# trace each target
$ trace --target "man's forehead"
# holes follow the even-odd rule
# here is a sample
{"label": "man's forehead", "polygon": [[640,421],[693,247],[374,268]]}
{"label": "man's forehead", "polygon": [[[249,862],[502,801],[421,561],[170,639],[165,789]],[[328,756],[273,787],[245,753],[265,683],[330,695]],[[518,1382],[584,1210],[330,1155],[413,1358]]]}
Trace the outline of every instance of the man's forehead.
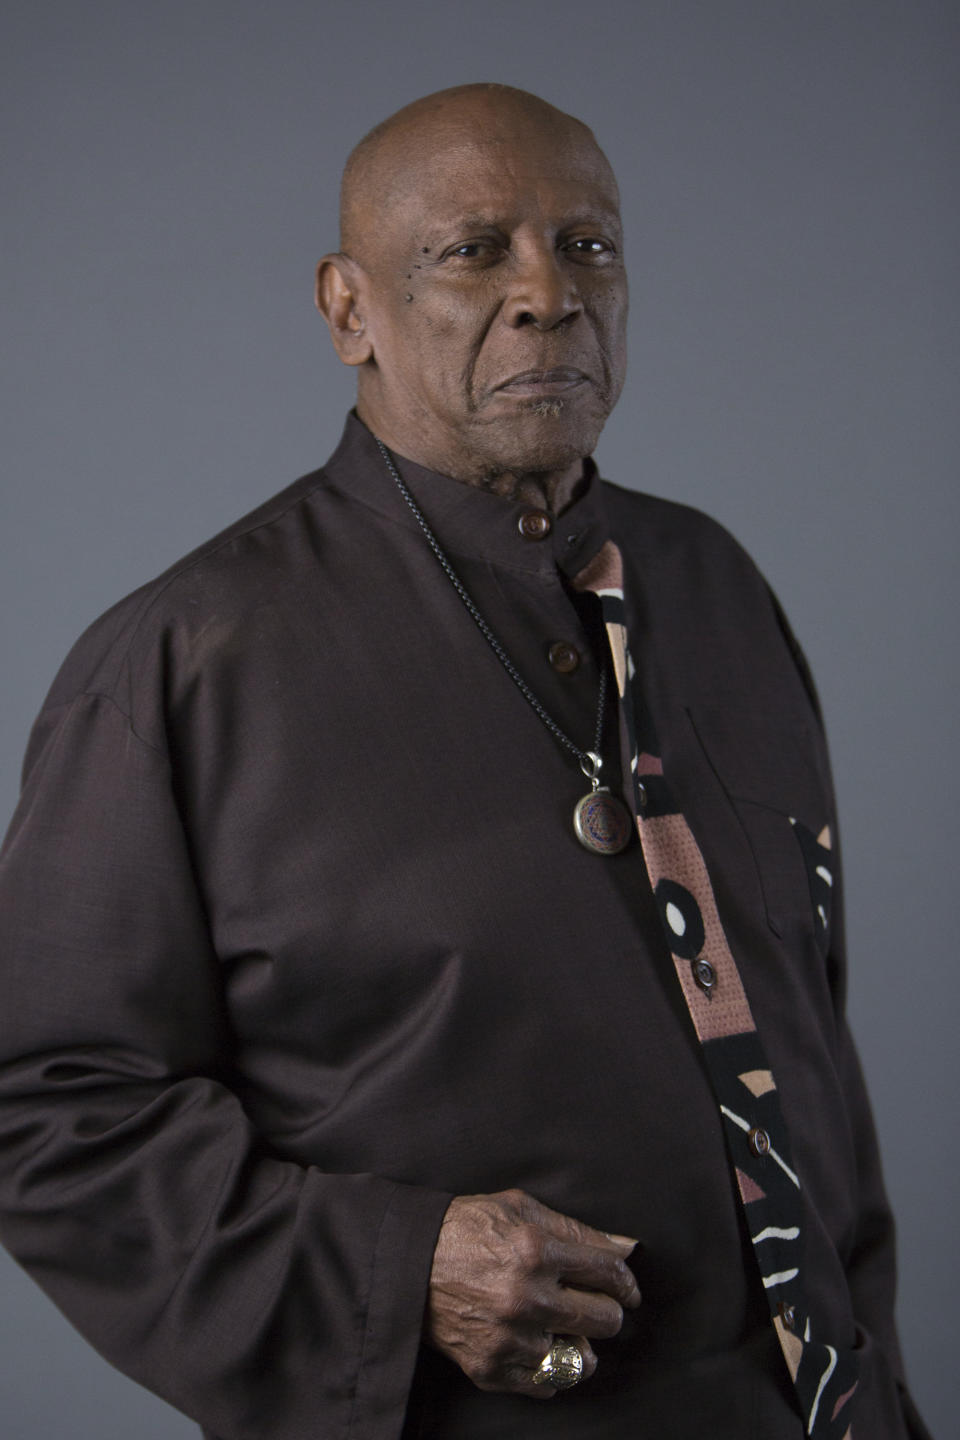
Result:
{"label": "man's forehead", "polygon": [[438,148],[409,158],[407,165],[393,170],[378,196],[385,218],[411,223],[417,230],[443,231],[453,226],[513,225],[536,211],[546,222],[562,225],[591,221],[616,224],[619,219],[619,200],[615,182],[601,152],[590,142],[569,146],[552,146],[486,136],[462,136]]}
{"label": "man's forehead", "polygon": [[620,207],[616,183],[608,163],[587,126],[536,97],[501,86],[467,86],[415,102],[372,132],[355,150],[345,171],[343,192],[345,240],[357,231],[361,213],[389,224],[420,208],[420,217],[442,224],[470,213],[489,220],[491,210],[509,209],[519,194],[535,197],[540,188],[548,188],[562,208],[581,209],[616,218]]}

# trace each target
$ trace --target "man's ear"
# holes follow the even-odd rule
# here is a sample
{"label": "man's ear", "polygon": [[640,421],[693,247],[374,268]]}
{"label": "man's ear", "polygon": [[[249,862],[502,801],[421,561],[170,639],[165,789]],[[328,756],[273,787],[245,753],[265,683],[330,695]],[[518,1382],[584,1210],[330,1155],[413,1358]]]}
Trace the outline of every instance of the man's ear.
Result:
{"label": "man's ear", "polygon": [[360,301],[362,271],[355,261],[340,252],[323,256],[317,267],[315,289],[315,305],[327,322],[335,349],[342,362],[351,366],[361,365],[372,357],[372,344],[368,335]]}

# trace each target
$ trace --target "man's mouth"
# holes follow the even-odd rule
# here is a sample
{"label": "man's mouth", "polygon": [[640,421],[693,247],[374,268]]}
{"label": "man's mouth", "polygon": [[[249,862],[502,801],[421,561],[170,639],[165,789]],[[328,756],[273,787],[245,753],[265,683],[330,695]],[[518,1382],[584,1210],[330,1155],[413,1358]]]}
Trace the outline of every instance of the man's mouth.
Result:
{"label": "man's mouth", "polygon": [[495,387],[496,392],[519,398],[544,399],[564,394],[587,382],[588,378],[582,371],[569,367],[556,367],[545,369],[532,369],[518,373]]}

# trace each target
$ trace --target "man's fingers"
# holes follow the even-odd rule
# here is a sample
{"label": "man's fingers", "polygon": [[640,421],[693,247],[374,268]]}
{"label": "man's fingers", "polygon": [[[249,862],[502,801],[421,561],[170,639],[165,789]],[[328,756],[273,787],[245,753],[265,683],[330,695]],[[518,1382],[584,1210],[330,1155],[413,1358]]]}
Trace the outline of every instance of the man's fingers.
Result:
{"label": "man's fingers", "polygon": [[587,1337],[583,1335],[574,1335],[569,1338],[580,1350],[583,1357],[583,1366],[582,1379],[586,1380],[592,1376],[597,1368],[598,1360]]}
{"label": "man's fingers", "polygon": [[608,1296],[571,1287],[560,1287],[543,1315],[544,1322],[550,1325],[555,1333],[581,1333],[594,1339],[609,1339],[618,1334],[623,1324],[623,1308]]}
{"label": "man's fingers", "polygon": [[523,1219],[536,1230],[543,1246],[542,1259],[546,1267],[553,1268],[562,1283],[608,1294],[625,1308],[633,1308],[641,1303],[641,1296],[635,1278],[625,1262],[639,1242],[633,1238],[601,1231],[546,1206],[520,1191],[517,1196]]}
{"label": "man's fingers", "polygon": [[631,1238],[607,1234],[544,1206],[520,1190],[455,1198],[447,1209],[435,1249],[425,1321],[425,1337],[450,1358],[482,1389],[510,1391],[550,1399],[558,1387],[533,1384],[533,1376],[550,1347],[552,1336],[575,1336],[584,1358],[582,1380],[591,1377],[598,1364],[588,1338],[609,1339],[621,1329],[624,1308],[640,1302],[636,1282],[624,1261],[636,1243]]}
{"label": "man's fingers", "polygon": [[633,1238],[598,1230],[574,1218],[558,1212],[524,1194],[523,1199],[532,1212],[523,1217],[532,1221],[560,1241],[592,1246],[602,1250],[609,1250],[623,1258],[629,1256],[639,1242]]}
{"label": "man's fingers", "polygon": [[608,1295],[624,1308],[633,1308],[641,1303],[641,1295],[635,1278],[622,1256],[589,1244],[550,1240],[545,1242],[543,1259],[545,1266],[554,1271],[562,1284]]}
{"label": "man's fingers", "polygon": [[624,1249],[627,1255],[631,1253],[639,1243],[637,1239],[608,1232],[604,1232],[605,1238],[611,1242],[616,1246]]}

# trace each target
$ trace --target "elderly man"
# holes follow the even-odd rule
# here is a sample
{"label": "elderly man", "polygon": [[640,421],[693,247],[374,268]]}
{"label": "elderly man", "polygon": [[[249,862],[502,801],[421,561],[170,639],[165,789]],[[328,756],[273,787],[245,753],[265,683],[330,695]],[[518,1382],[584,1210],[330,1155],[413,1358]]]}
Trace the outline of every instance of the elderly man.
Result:
{"label": "elderly man", "polygon": [[587,127],[531,96],[499,86],[467,86],[419,100],[377,128],[352,153],[343,182],[341,249],[320,262],[316,297],[342,361],[358,369],[357,409],[333,458],[113,609],[81,638],[56,681],[30,741],[23,796],[3,855],[2,1204],[4,1241],[101,1352],[224,1440],[478,1440],[482,1437],[826,1437],[889,1440],[925,1434],[903,1387],[892,1316],[892,1237],[867,1105],[847,1029],[833,804],[817,708],[802,658],[766,585],[734,542],[703,515],[599,482],[589,455],[624,382],[626,291],[616,182]]}

